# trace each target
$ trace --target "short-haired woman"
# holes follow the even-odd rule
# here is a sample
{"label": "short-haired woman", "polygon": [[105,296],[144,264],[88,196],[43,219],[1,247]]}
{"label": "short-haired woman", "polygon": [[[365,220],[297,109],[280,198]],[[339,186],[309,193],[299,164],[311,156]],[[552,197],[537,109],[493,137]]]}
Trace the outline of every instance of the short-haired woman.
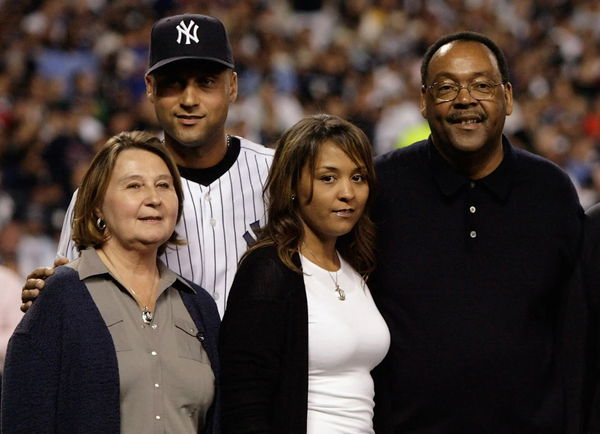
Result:
{"label": "short-haired woman", "polygon": [[46,288],[18,326],[10,340],[4,374],[1,423],[3,432],[120,433],[149,432],[218,433],[218,360],[216,351],[219,316],[212,298],[201,288],[179,277],[158,260],[158,255],[172,243],[180,243],[174,228],[181,215],[183,195],[177,166],[159,139],[144,132],[125,132],[112,137],[94,158],[79,189],[74,212],[73,238],[81,252],[80,258],[57,270],[46,282]]}

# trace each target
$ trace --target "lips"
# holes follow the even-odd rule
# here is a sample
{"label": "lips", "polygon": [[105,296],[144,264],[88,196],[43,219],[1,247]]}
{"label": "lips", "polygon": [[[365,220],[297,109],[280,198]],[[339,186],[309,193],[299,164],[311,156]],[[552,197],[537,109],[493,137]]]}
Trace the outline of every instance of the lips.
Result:
{"label": "lips", "polygon": [[176,117],[182,124],[187,125],[192,125],[196,123],[200,120],[204,118],[204,116],[190,115],[176,115]]}
{"label": "lips", "polygon": [[446,121],[452,124],[472,125],[484,122],[487,118],[486,114],[476,113],[455,113],[457,112],[449,114],[446,118]]}
{"label": "lips", "polygon": [[348,217],[354,213],[354,209],[339,209],[341,210],[337,210],[333,211],[333,213],[340,217]]}
{"label": "lips", "polygon": [[162,219],[162,217],[155,216],[155,217],[150,216],[148,217],[140,217],[139,220],[152,222],[157,221],[161,221]]}

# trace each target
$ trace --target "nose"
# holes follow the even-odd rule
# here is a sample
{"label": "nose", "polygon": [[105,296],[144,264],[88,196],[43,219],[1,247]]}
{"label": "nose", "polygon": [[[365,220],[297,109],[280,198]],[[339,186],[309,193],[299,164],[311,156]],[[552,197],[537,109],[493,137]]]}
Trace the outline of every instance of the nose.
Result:
{"label": "nose", "polygon": [[198,93],[193,83],[189,82],[182,91],[180,100],[181,106],[190,108],[199,105],[199,100]]}
{"label": "nose", "polygon": [[151,187],[148,189],[148,193],[145,199],[145,204],[149,206],[155,207],[160,205],[162,203],[162,199],[158,190],[156,187]]}
{"label": "nose", "polygon": [[340,188],[338,192],[338,198],[342,201],[347,202],[354,198],[355,194],[355,186],[351,179],[346,180],[342,180],[340,184]]}
{"label": "nose", "polygon": [[458,93],[454,101],[454,103],[463,105],[477,103],[477,99],[473,98],[469,91],[467,86],[460,86]]}

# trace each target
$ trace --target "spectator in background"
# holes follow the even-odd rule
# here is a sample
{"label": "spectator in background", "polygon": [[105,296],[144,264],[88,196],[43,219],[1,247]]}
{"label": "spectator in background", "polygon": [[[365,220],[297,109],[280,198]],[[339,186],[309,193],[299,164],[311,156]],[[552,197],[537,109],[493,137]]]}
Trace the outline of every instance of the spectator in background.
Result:
{"label": "spectator in background", "polygon": [[22,284],[22,277],[14,271],[3,265],[0,265],[0,280],[1,284],[0,291],[0,374],[2,373],[6,354],[6,350],[9,339],[20,320],[23,315],[20,311],[14,309],[15,303],[19,304]]}

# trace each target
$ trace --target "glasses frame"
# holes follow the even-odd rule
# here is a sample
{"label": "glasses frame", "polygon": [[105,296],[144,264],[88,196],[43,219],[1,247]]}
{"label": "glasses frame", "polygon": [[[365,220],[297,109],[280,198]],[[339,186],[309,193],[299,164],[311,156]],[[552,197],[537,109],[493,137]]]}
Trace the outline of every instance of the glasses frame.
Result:
{"label": "glasses frame", "polygon": [[[435,101],[439,103],[448,102],[454,101],[458,96],[462,89],[467,89],[467,91],[472,98],[478,101],[488,101],[494,99],[496,95],[496,87],[507,83],[503,81],[496,83],[485,83],[492,86],[492,92],[489,97],[483,98],[479,98],[474,96],[471,92],[471,88],[474,84],[481,83],[481,81],[473,81],[466,85],[462,85],[455,82],[451,82],[454,85],[458,88],[456,94],[453,98],[448,99],[444,99],[434,96]],[[427,91],[435,87],[439,84],[446,83],[450,84],[450,82],[443,82],[435,82],[430,85],[423,85],[423,88]]]}

